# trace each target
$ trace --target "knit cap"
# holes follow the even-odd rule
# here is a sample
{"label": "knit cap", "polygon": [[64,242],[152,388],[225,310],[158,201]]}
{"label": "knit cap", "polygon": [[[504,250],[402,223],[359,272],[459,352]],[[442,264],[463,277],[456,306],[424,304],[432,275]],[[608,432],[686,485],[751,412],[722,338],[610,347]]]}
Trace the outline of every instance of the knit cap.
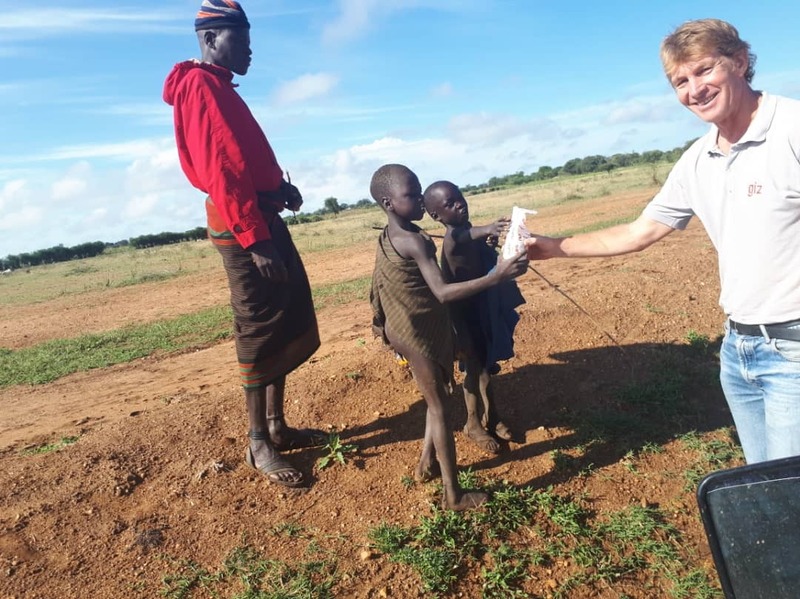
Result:
{"label": "knit cap", "polygon": [[207,29],[211,29],[235,27],[242,27],[251,28],[246,15],[239,2],[232,0],[203,0],[202,4],[195,20],[195,30],[198,31]]}

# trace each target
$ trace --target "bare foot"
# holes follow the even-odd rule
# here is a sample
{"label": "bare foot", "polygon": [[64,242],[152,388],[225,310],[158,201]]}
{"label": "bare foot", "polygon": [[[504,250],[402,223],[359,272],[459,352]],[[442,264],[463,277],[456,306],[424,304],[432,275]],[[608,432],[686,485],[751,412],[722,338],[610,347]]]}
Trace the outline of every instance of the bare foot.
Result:
{"label": "bare foot", "polygon": [[464,427],[463,432],[468,438],[485,451],[492,453],[498,453],[500,450],[500,446],[499,442],[480,426],[475,425],[471,426],[469,423]]}
{"label": "bare foot", "polygon": [[478,508],[489,500],[489,496],[487,493],[476,491],[465,491],[460,494],[457,500],[451,502],[447,496],[443,496],[442,505],[445,509],[449,509],[455,511],[461,511]]}
{"label": "bare foot", "polygon": [[421,461],[414,470],[414,478],[416,482],[428,482],[441,476],[439,461],[433,460],[433,461],[424,463]]}
{"label": "bare foot", "polygon": [[511,441],[514,439],[514,435],[504,422],[498,421],[494,428],[494,434],[500,439],[506,441]]}

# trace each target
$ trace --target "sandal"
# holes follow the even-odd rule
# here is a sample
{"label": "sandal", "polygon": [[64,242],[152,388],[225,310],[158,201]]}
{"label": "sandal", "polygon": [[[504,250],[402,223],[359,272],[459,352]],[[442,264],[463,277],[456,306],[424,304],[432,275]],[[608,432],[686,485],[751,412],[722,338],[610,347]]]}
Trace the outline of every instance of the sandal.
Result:
{"label": "sandal", "polygon": [[[245,461],[247,465],[263,474],[269,482],[275,484],[293,488],[301,487],[305,486],[302,472],[293,467],[282,457],[276,453],[266,462],[258,466],[256,465],[254,456],[250,447],[248,445],[245,455]],[[263,432],[249,431],[248,438],[255,440],[268,440],[268,435]],[[297,473],[301,477],[297,480],[284,480],[279,476],[285,473]]]}

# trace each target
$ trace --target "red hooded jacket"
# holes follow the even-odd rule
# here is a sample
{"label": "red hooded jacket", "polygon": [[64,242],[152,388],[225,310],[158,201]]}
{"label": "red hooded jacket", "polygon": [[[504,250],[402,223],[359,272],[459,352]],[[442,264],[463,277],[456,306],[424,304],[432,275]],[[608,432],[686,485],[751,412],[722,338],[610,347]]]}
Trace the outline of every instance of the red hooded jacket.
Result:
{"label": "red hooded jacket", "polygon": [[[269,227],[259,208],[257,193],[278,190],[283,174],[266,136],[232,83],[233,73],[226,68],[194,60],[177,63],[164,82],[163,100],[174,108],[174,128],[181,166],[191,185],[209,195],[223,220],[240,245],[245,248],[256,242],[271,239]],[[280,212],[285,206],[274,204],[274,212]]]}

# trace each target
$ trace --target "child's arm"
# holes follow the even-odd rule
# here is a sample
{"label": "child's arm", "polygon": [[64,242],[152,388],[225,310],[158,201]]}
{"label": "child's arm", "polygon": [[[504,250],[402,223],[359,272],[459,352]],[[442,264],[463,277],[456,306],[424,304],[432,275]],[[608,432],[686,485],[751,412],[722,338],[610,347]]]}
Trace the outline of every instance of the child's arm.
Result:
{"label": "child's arm", "polygon": [[435,257],[435,249],[426,243],[421,235],[414,233],[407,233],[393,238],[396,250],[402,255],[416,261],[423,277],[436,298],[443,303],[464,299],[505,280],[515,278],[525,272],[527,268],[526,251],[521,252],[513,258],[498,261],[496,268],[486,275],[481,277],[458,283],[446,283]]}
{"label": "child's arm", "polygon": [[462,244],[481,239],[489,239],[494,240],[495,246],[501,234],[508,230],[511,220],[505,217],[501,217],[496,221],[487,225],[466,227],[456,227],[452,229],[451,235],[456,245]]}

